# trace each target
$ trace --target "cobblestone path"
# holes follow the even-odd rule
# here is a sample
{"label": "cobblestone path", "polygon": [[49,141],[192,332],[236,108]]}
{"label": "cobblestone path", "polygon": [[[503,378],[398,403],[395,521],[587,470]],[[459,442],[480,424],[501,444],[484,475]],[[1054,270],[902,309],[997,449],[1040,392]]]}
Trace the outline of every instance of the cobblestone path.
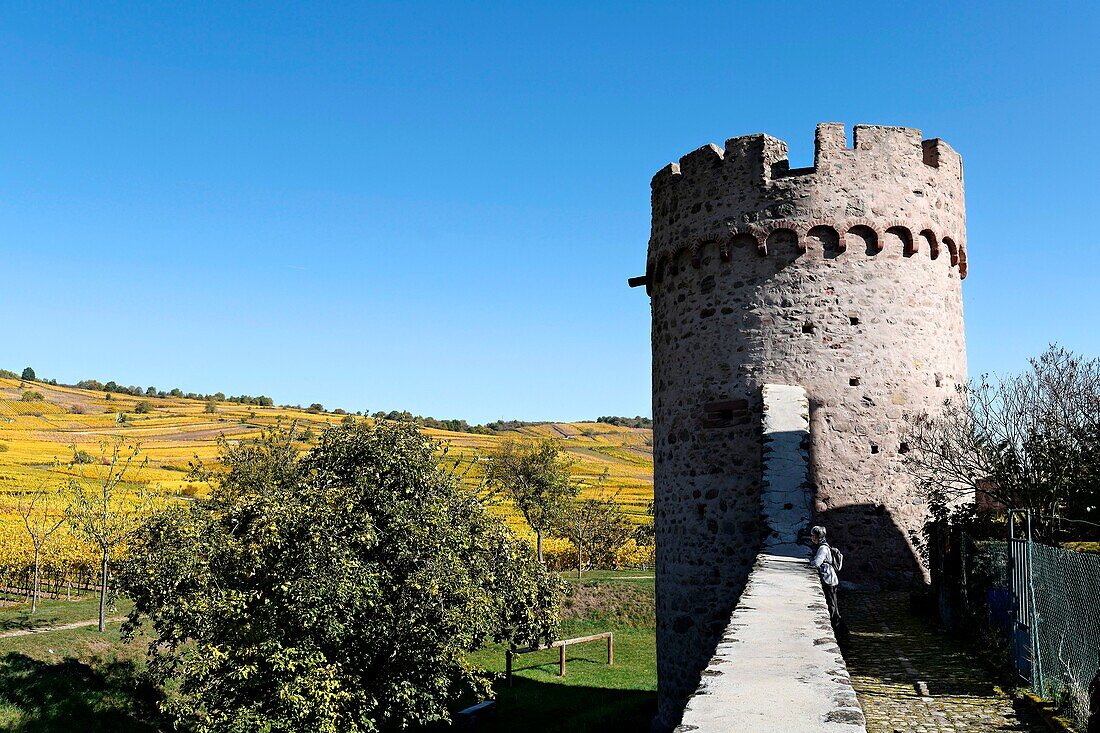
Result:
{"label": "cobblestone path", "polygon": [[907,593],[849,593],[841,597],[841,610],[851,630],[850,640],[842,646],[852,682],[867,720],[867,733],[964,733],[994,731],[1024,731],[1039,733],[1048,731],[1041,720],[1023,703],[1014,701],[999,684],[986,666],[963,648],[959,641],[938,631],[931,622],[912,614]]}

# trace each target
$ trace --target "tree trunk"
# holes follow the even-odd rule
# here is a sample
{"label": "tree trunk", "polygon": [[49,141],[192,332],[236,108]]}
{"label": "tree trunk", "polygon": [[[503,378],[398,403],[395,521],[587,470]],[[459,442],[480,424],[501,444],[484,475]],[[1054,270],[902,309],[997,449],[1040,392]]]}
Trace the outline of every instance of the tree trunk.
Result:
{"label": "tree trunk", "polygon": [[577,577],[579,581],[582,576],[582,564],[583,566],[581,545],[579,542],[577,545],[577,556],[578,560],[577,571]]}
{"label": "tree trunk", "polygon": [[36,546],[34,554],[34,569],[32,589],[31,612],[33,614],[37,612],[37,603],[39,592],[40,555],[40,550]]}
{"label": "tree trunk", "polygon": [[536,538],[537,558],[540,564],[544,564],[543,552],[542,543],[542,532],[536,529]]}
{"label": "tree trunk", "polygon": [[108,572],[108,554],[104,553],[102,558],[101,577],[100,599],[99,608],[99,622],[98,627],[100,632],[105,632],[106,607]]}

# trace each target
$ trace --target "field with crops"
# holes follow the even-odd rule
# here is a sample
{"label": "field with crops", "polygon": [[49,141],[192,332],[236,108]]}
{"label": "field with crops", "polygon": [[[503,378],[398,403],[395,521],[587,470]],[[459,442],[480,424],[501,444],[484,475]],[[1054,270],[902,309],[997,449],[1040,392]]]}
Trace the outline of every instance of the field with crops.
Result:
{"label": "field with crops", "polygon": [[[117,436],[141,449],[141,463],[127,475],[131,491],[151,490],[177,501],[204,495],[210,487],[191,478],[189,465],[197,460],[209,465],[217,463],[219,437],[229,441],[247,440],[274,426],[293,427],[305,451],[317,434],[349,416],[284,407],[266,407],[228,402],[207,403],[201,400],[171,397],[141,397],[92,391],[0,377],[0,565],[11,567],[30,562],[30,548],[17,509],[21,494],[38,486],[56,487],[63,502],[64,488],[72,478],[92,479],[102,459],[102,443]],[[440,443],[444,465],[473,487],[480,482],[484,455],[508,439],[556,437],[574,462],[573,473],[584,494],[615,495],[629,516],[643,522],[652,494],[651,431],[598,423],[579,422],[530,425],[489,435],[427,429],[423,430]],[[45,559],[68,561],[90,556],[74,538],[64,537],[49,551],[59,557]],[[496,507],[518,531],[526,529],[506,501]],[[83,463],[72,462],[76,451],[81,452]]]}

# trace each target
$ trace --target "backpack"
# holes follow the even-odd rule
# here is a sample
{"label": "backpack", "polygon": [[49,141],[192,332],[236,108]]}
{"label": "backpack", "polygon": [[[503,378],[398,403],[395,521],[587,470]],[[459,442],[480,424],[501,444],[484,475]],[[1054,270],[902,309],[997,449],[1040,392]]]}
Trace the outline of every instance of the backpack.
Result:
{"label": "backpack", "polygon": [[827,542],[822,543],[830,549],[830,563],[833,567],[834,571],[838,573],[842,570],[844,559],[843,553]]}

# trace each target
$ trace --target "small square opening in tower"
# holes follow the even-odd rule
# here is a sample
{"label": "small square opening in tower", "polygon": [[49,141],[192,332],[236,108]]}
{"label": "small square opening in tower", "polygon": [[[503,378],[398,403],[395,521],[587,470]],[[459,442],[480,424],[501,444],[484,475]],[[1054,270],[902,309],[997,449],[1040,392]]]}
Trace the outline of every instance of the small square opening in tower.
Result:
{"label": "small square opening in tower", "polygon": [[870,450],[871,454],[878,454],[879,452],[879,446],[876,444],[871,444],[870,446]]}
{"label": "small square opening in tower", "polygon": [[850,325],[859,325],[860,321],[860,320],[858,316],[850,315],[849,317]]}
{"label": "small square opening in tower", "polygon": [[855,376],[849,378],[849,386],[860,386],[860,377]]}
{"label": "small square opening in tower", "polygon": [[815,327],[813,323],[807,321],[802,324],[802,333],[807,334],[813,334],[815,331]]}
{"label": "small square opening in tower", "polygon": [[910,447],[907,442],[901,442],[899,446],[899,450],[897,451],[901,454],[909,453]]}
{"label": "small square opening in tower", "polygon": [[942,387],[942,380],[943,382],[941,375],[937,374],[935,376],[935,386],[938,388]]}

